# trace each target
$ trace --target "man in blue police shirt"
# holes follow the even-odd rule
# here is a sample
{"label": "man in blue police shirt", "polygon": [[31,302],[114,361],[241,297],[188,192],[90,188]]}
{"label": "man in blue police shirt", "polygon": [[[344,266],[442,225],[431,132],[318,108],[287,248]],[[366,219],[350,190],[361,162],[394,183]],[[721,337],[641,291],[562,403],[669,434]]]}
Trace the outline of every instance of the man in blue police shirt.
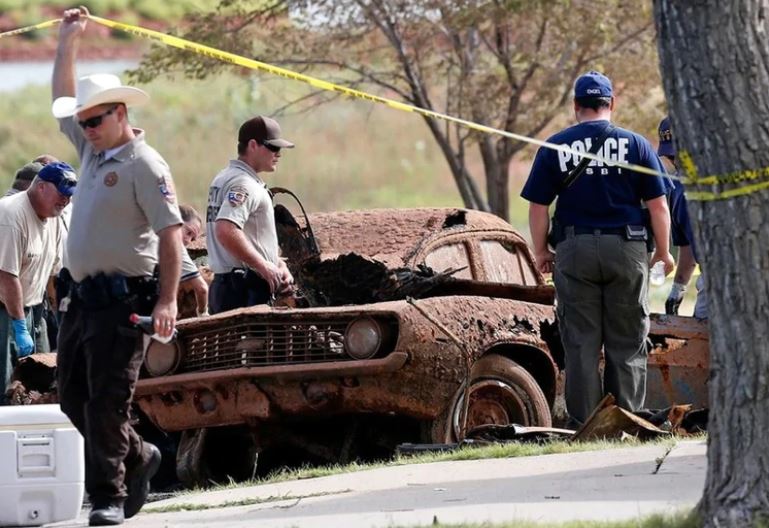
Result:
{"label": "man in blue police shirt", "polygon": [[[644,342],[649,329],[648,304],[648,278],[650,265],[662,260],[666,275],[672,271],[675,262],[669,252],[670,220],[664,183],[661,177],[642,174],[604,162],[591,161],[580,176],[569,185],[563,181],[583,157],[571,153],[540,147],[521,196],[530,202],[529,223],[538,267],[544,273],[553,272],[558,306],[559,326],[566,355],[566,404],[572,422],[583,423],[606,393],[613,393],[619,406],[634,411],[642,407],[645,398],[647,353]],[[662,163],[647,140],[638,134],[619,128],[608,129],[615,103],[611,81],[601,73],[590,71],[577,79],[574,92],[574,109],[578,123],[551,137],[547,141],[587,153],[603,136],[605,140],[596,155],[611,161],[642,165],[664,174]],[[650,264],[645,240],[648,235],[643,208],[644,201],[649,212],[656,248]],[[556,246],[554,254],[548,246],[549,206],[557,197],[551,241]],[[598,371],[601,348],[606,356],[603,381]]]}
{"label": "man in blue police shirt", "polygon": [[[692,229],[683,185],[680,180],[674,180],[669,200],[672,225],[671,230],[673,245],[679,248],[675,277],[671,290],[665,304],[666,314],[671,315],[677,314],[693,272],[698,262]],[[659,144],[657,152],[660,157],[669,161],[673,168],[672,172],[677,173],[676,154],[669,118],[665,117],[658,126]],[[696,283],[698,292],[693,315],[700,319],[708,318],[707,296],[704,290],[704,281],[701,274]]]}

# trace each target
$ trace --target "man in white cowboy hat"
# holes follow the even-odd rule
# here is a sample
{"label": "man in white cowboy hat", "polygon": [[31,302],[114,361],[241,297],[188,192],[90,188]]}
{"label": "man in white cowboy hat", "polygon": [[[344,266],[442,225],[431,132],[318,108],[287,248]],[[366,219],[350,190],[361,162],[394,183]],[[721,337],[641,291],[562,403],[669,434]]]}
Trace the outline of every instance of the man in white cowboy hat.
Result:
{"label": "man in white cowboy hat", "polygon": [[58,344],[58,389],[61,407],[85,438],[86,460],[86,487],[92,506],[88,524],[94,526],[119,524],[139,511],[149,492],[149,481],[160,465],[159,449],[143,441],[129,423],[130,406],[142,359],[140,330],[128,323],[131,313],[152,314],[155,330],[163,338],[172,335],[177,314],[176,297],[181,267],[181,221],[169,167],[160,155],[145,143],[144,132],[129,125],[127,108],[147,103],[149,96],[142,90],[121,84],[119,77],[107,74],[90,75],[75,82],[75,61],[79,42],[87,23],[88,12],[84,7],[64,11],[52,79],[53,113],[59,120],[61,130],[75,146],[81,159],[81,182],[75,195],[67,244],[68,266],[73,283],[59,305],[63,315]]}

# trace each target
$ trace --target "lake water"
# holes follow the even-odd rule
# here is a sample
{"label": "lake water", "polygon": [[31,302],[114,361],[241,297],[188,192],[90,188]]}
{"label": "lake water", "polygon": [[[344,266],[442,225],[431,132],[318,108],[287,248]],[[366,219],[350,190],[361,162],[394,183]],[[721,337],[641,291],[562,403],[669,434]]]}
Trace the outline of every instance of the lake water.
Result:
{"label": "lake water", "polygon": [[[11,62],[0,62],[0,92],[8,92],[18,90],[30,85],[50,85],[53,68],[53,61],[29,62]],[[137,60],[107,60],[103,61],[77,61],[77,77],[95,73],[112,73],[119,74],[138,65]]]}

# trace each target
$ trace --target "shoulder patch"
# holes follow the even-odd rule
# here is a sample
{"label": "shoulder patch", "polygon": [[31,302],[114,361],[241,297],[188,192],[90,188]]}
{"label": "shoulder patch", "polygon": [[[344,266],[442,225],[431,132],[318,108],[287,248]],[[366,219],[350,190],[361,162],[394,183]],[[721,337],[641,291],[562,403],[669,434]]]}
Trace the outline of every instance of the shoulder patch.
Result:
{"label": "shoulder patch", "polygon": [[248,191],[246,187],[239,185],[235,185],[228,191],[227,200],[233,207],[237,207],[243,204],[248,197]]}
{"label": "shoulder patch", "polygon": [[110,172],[105,175],[103,181],[104,185],[108,187],[112,187],[117,184],[118,180],[118,175],[117,173],[113,171],[114,172]]}
{"label": "shoulder patch", "polygon": [[176,199],[175,196],[175,192],[172,180],[165,177],[161,176],[158,181],[158,185],[160,192],[169,203],[175,203]]}

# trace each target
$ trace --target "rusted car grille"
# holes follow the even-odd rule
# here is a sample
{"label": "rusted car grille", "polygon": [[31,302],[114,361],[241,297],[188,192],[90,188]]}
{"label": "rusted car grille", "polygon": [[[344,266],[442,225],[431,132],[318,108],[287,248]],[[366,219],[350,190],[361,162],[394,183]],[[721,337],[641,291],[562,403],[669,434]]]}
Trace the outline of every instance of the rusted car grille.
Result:
{"label": "rusted car grille", "polygon": [[277,323],[244,323],[228,325],[225,329],[216,329],[194,332],[181,336],[184,347],[184,356],[178,372],[203,371],[216,370],[249,366],[259,366],[353,360],[344,350],[344,332],[350,320],[337,321],[308,321]]}

